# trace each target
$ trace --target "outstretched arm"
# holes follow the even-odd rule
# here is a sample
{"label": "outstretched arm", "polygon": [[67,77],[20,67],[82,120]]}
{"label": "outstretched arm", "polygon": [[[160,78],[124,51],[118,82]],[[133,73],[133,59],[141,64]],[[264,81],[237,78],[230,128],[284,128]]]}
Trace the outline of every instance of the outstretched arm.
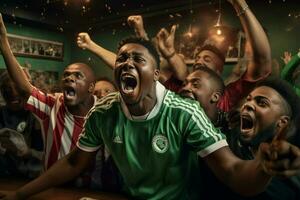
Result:
{"label": "outstretched arm", "polygon": [[144,38],[142,39],[149,40],[148,36],[144,28],[143,21],[143,19],[141,15],[131,15],[133,16],[129,16],[127,20],[129,26],[133,27],[137,37]]}
{"label": "outstretched arm", "polygon": [[32,181],[27,184],[8,196],[2,196],[2,198],[0,193],[0,199],[18,199],[16,200],[26,199],[31,196],[38,193],[43,191],[49,188],[66,182],[73,179],[80,174],[82,170],[83,170],[88,166],[95,156],[95,152],[91,153],[85,152],[76,147],[73,151],[53,165],[51,168],[39,177]]}
{"label": "outstretched arm", "polygon": [[244,31],[246,35],[246,42],[249,44],[246,44],[246,54],[249,58],[247,67],[247,71],[245,75],[245,79],[250,80],[256,80],[266,75],[271,72],[271,51],[269,42],[266,34],[263,28],[254,15],[248,6],[245,0],[228,0],[233,6],[236,11],[238,16],[240,20]]}
{"label": "outstretched arm", "polygon": [[7,33],[6,28],[3,21],[1,13],[0,14],[0,47],[6,66],[10,76],[15,83],[16,83],[17,87],[25,93],[25,98],[29,97],[33,88],[18,62],[12,52],[8,41]]}
{"label": "outstretched arm", "polygon": [[82,32],[83,33],[79,33],[77,39],[77,45],[84,50],[86,49],[90,51],[96,55],[107,65],[112,69],[114,69],[116,57],[116,54],[100,46],[93,41],[91,39],[88,33]]}
{"label": "outstretched arm", "polygon": [[175,33],[176,29],[176,25],[173,25],[171,29],[170,33],[164,28],[161,29],[157,35],[157,40],[159,49],[162,55],[168,62],[173,72],[175,77],[179,80],[184,81],[188,73],[188,70],[186,65],[183,59],[176,52],[174,45]]}
{"label": "outstretched arm", "polygon": [[259,159],[245,161],[238,158],[234,155],[228,147],[224,147],[203,158],[214,173],[222,182],[228,186],[234,191],[242,195],[247,196],[255,195],[260,193],[265,190],[265,188],[268,184],[271,179],[271,176],[265,173]]}

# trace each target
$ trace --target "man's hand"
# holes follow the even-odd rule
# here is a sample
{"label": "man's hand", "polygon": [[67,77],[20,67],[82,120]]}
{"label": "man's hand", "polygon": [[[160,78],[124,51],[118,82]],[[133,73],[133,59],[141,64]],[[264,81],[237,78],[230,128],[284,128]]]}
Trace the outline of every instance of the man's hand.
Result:
{"label": "man's hand", "polygon": [[286,51],[285,50],[283,57],[281,57],[281,58],[286,65],[292,58],[292,54],[290,52]]}
{"label": "man's hand", "polygon": [[141,15],[131,15],[133,16],[129,16],[127,20],[129,26],[133,27],[135,29],[139,30],[144,29],[143,24],[143,20]]}
{"label": "man's hand", "polygon": [[129,26],[133,27],[135,32],[137,36],[146,40],[150,40],[149,39],[146,32],[144,28],[143,19],[141,15],[132,15],[127,18],[127,22]]}
{"label": "man's hand", "polygon": [[262,158],[262,166],[265,172],[270,175],[274,176],[285,177],[289,177],[298,174],[300,171],[300,149],[296,146],[293,145],[286,141],[286,135],[288,131],[288,125],[284,126],[278,127],[277,128],[275,135],[271,143],[270,144],[266,143],[262,143],[259,148],[260,158]]}
{"label": "man's hand", "polygon": [[156,37],[158,42],[158,46],[161,53],[162,53],[163,57],[167,59],[172,57],[175,53],[174,41],[175,37],[176,25],[173,25],[171,29],[170,33],[164,28],[161,29],[158,33]]}
{"label": "man's hand", "polygon": [[88,33],[82,32],[83,33],[79,33],[77,37],[77,43],[78,47],[82,48],[83,50],[88,49],[90,49],[92,44],[93,44],[93,42],[90,37]]}
{"label": "man's hand", "polygon": [[284,178],[289,177],[300,173],[300,149],[296,146],[295,146],[284,140],[280,140],[270,143],[272,144],[262,143],[260,146],[260,151],[262,152],[263,158],[262,165],[266,173],[273,176],[286,177]]}

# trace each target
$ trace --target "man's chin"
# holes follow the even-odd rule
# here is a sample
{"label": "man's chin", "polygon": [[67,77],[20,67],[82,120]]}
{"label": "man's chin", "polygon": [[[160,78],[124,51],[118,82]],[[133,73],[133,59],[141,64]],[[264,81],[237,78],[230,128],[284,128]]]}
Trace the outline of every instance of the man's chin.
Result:
{"label": "man's chin", "polygon": [[64,102],[66,106],[76,106],[77,104],[76,99],[71,99],[73,100],[67,99],[66,98]]}
{"label": "man's chin", "polygon": [[123,100],[126,105],[134,105],[138,103],[140,102],[136,99],[138,98],[134,96],[130,96],[122,94],[122,96]]}

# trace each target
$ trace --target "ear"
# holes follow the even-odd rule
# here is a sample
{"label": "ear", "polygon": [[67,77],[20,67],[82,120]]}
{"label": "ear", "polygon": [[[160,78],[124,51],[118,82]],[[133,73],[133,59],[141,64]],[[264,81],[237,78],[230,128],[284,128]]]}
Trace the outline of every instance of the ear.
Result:
{"label": "ear", "polygon": [[218,92],[214,92],[211,96],[211,98],[210,102],[212,103],[216,103],[220,100],[221,96],[222,95]]}
{"label": "ear", "polygon": [[94,83],[90,83],[88,90],[89,93],[93,93],[94,91],[95,83],[93,82]]}
{"label": "ear", "polygon": [[282,116],[281,116],[277,123],[277,127],[282,129],[283,128],[287,127],[288,126],[290,121],[290,117],[285,115],[284,115]]}
{"label": "ear", "polygon": [[160,70],[159,69],[155,69],[154,74],[154,81],[158,81],[159,80]]}

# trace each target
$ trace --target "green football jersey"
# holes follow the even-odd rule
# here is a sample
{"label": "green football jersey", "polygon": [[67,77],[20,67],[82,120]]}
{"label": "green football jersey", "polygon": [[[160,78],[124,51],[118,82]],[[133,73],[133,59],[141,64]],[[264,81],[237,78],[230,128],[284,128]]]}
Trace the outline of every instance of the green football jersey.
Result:
{"label": "green football jersey", "polygon": [[198,102],[190,100],[184,99],[172,92],[167,90],[161,85],[157,83],[157,101],[156,105],[148,115],[147,119],[134,120],[126,108],[119,93],[114,93],[99,101],[94,108],[90,112],[83,131],[77,144],[80,149],[91,152],[97,150],[101,145],[105,144],[112,156],[124,180],[125,186],[129,194],[135,197],[145,199],[197,199],[201,196],[200,192],[199,177],[198,158],[197,154],[203,157],[220,148],[227,145],[225,137],[219,130],[215,128],[205,114]]}

